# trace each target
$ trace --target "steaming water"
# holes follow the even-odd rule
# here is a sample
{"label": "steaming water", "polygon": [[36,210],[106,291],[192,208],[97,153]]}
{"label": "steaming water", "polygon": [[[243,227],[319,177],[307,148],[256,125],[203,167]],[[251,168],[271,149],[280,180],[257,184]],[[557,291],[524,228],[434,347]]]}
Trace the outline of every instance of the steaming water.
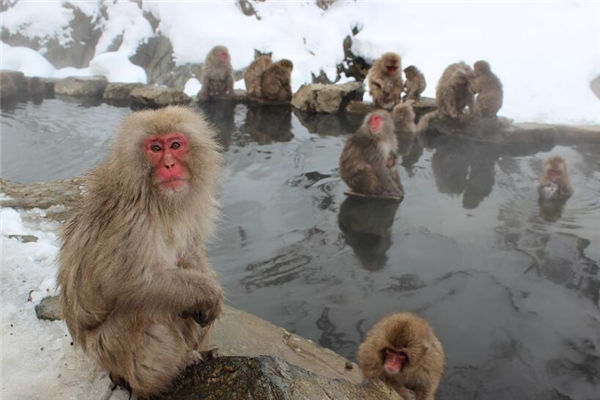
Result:
{"label": "steaming water", "polygon": [[[600,393],[600,145],[520,149],[509,154],[491,146],[441,139],[405,146],[400,172],[407,194],[402,204],[347,199],[336,166],[346,136],[356,128],[357,119],[295,115],[287,108],[231,106],[216,103],[203,109],[219,131],[226,162],[221,193],[223,212],[217,239],[210,245],[210,255],[231,304],[258,315],[352,358],[367,329],[384,314],[402,309],[418,313],[430,321],[444,345],[447,356],[447,366],[438,399],[593,399]],[[40,105],[26,104],[2,112],[1,177],[22,182],[44,181],[80,175],[104,156],[112,132],[130,109],[102,106],[89,108],[49,99]],[[566,158],[575,193],[562,208],[540,209],[535,188],[543,159],[554,153]]]}

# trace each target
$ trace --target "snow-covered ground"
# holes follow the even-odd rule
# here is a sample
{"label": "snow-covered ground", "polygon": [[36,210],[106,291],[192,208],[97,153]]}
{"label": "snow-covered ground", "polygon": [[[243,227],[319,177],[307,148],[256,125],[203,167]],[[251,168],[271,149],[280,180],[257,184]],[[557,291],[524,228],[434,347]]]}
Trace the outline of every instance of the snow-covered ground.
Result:
{"label": "snow-covered ground", "polygon": [[[289,58],[294,62],[293,89],[311,80],[311,74],[323,69],[331,79],[335,77],[335,65],[343,59],[342,42],[355,26],[361,30],[354,38],[353,51],[374,59],[387,50],[402,54],[404,65],[415,64],[424,72],[429,84],[424,95],[433,97],[436,84],[446,65],[461,60],[471,63],[479,59],[487,59],[504,84],[505,98],[501,113],[518,121],[556,122],[577,124],[600,123],[600,102],[590,90],[589,82],[600,74],[600,2],[535,1],[531,2],[499,1],[339,1],[325,11],[315,6],[313,0],[252,2],[261,18],[244,16],[235,1],[142,2],[141,6],[126,0],[102,2],[108,17],[103,19],[103,33],[96,47],[96,55],[88,67],[83,69],[65,68],[57,70],[40,54],[28,49],[1,45],[1,68],[18,69],[29,75],[52,77],[97,74],[105,75],[111,81],[147,82],[144,70],[128,61],[140,42],[153,35],[152,27],[142,13],[150,12],[160,20],[158,31],[171,39],[176,63],[201,62],[213,45],[224,44],[230,49],[234,69],[244,68],[252,61],[254,50],[272,51],[275,58]],[[42,38],[55,37],[66,42],[70,36],[68,24],[74,13],[60,1],[39,2],[22,0],[1,15],[3,28],[29,36]],[[99,17],[101,2],[76,2],[75,3],[87,15]],[[122,33],[124,38],[117,52],[106,52],[110,44]],[[200,85],[193,79],[185,88],[195,95]],[[243,88],[243,81],[236,86]]]}

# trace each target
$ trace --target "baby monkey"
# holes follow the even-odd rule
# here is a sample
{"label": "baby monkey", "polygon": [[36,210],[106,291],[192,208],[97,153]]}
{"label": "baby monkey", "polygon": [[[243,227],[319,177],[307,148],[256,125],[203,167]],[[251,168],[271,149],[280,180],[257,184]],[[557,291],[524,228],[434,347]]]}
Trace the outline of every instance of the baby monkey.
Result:
{"label": "baby monkey", "polygon": [[367,334],[366,338],[359,348],[358,353],[358,363],[365,377],[371,379],[380,379],[388,384],[406,399],[433,400],[440,381],[443,370],[445,355],[441,344],[430,325],[423,319],[411,313],[401,312],[388,315],[375,324]]}

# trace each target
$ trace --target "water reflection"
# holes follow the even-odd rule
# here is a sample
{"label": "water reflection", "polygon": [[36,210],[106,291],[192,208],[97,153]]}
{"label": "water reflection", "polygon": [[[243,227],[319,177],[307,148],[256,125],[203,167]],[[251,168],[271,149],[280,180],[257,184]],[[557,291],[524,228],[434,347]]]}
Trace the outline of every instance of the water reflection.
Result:
{"label": "water reflection", "polygon": [[292,112],[291,107],[283,105],[268,105],[248,104],[245,121],[241,128],[241,131],[250,135],[254,141],[261,145],[268,144],[275,142],[289,142],[294,136],[292,132],[291,121]]}
{"label": "water reflection", "polygon": [[231,138],[234,131],[234,110],[236,106],[234,102],[226,100],[214,99],[215,100],[200,103],[199,107],[200,109],[208,120],[216,129],[220,143],[225,151],[228,150],[231,143]]}
{"label": "water reflection", "polygon": [[392,244],[391,235],[391,228],[393,224],[395,215],[400,203],[395,201],[372,199],[365,199],[354,197],[348,197],[341,203],[338,219],[339,228],[343,232],[347,244],[351,246],[364,269],[372,271],[380,270],[385,266],[388,259],[386,253]]}

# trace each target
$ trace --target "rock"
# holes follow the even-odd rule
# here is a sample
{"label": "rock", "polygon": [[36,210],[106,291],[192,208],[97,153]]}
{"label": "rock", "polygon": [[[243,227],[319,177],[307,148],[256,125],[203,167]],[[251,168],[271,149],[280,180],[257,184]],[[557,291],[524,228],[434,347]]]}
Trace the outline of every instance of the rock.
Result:
{"label": "rock", "polygon": [[10,75],[0,71],[0,101],[2,105],[10,104],[16,102],[17,98],[17,89],[13,79]]}
{"label": "rock", "polygon": [[598,76],[590,82],[590,87],[594,94],[600,99],[600,76]]}
{"label": "rock", "polygon": [[26,243],[37,242],[39,238],[33,235],[8,235],[8,238],[14,238],[18,240],[23,243]]}
{"label": "rock", "polygon": [[[349,78],[353,78],[357,81],[361,82],[364,81],[372,64],[373,60],[367,60],[360,56],[355,55],[352,50],[352,36],[347,35],[343,42],[344,59],[340,63],[336,65],[337,75],[339,77],[343,74]],[[353,30],[352,34],[355,35],[360,31],[356,26]]]}
{"label": "rock", "polygon": [[28,80],[23,73],[19,71],[1,70],[0,73],[0,79],[2,102],[9,102],[22,101],[27,99],[29,91]]}
{"label": "rock", "polygon": [[191,103],[191,98],[183,92],[179,90],[162,86],[143,86],[132,89],[130,93],[132,104],[132,108],[136,109],[153,108],[157,108],[164,107],[168,105],[185,105]]}
{"label": "rock", "polygon": [[291,102],[292,106],[303,111],[314,112],[334,113],[344,109],[347,104],[352,100],[361,100],[364,92],[362,81],[343,84],[332,84],[328,85],[322,84],[311,84],[302,86],[294,95]]}
{"label": "rock", "polygon": [[261,20],[261,18],[256,11],[252,4],[249,0],[238,0],[238,3],[243,14],[247,16],[255,16],[257,20]]}
{"label": "rock", "polygon": [[131,101],[130,95],[132,90],[136,88],[142,87],[145,85],[138,83],[109,83],[105,89],[103,95],[103,99],[108,103],[118,105],[128,105]]}
{"label": "rock", "polygon": [[98,99],[101,98],[108,83],[107,79],[103,76],[92,76],[88,77],[69,77],[55,83],[54,90],[57,95],[80,97],[94,98]]}
{"label": "rock", "polygon": [[199,399],[207,400],[244,399],[277,400],[292,400],[296,399],[311,400],[333,399],[362,400],[398,400],[403,399],[396,392],[380,383],[376,384],[368,382],[364,385],[357,385],[342,379],[327,379],[306,371],[279,358],[271,356],[261,356],[257,357],[221,357],[207,363],[195,365],[186,369],[181,377],[176,380],[171,390],[156,399],[186,400]]}
{"label": "rock", "polygon": [[58,320],[62,319],[60,308],[60,296],[50,296],[41,300],[39,304],[35,306],[35,311],[38,319],[51,321]]}
{"label": "rock", "polygon": [[[200,91],[196,97],[196,101],[199,103],[202,103],[214,101],[231,101],[237,103],[245,103],[251,101],[259,102],[265,104],[281,104],[283,103],[265,101],[254,99],[250,99],[247,95],[246,91],[239,89],[234,89],[234,93],[231,95],[225,95],[213,96],[211,99],[201,92]],[[287,102],[282,104],[288,104]]]}
{"label": "rock", "polygon": [[[417,117],[438,109],[434,98],[421,97],[420,101],[413,103],[413,108]],[[346,109],[347,113],[358,114],[366,114],[377,109],[372,103],[368,102],[370,103],[359,101],[350,101]]]}

